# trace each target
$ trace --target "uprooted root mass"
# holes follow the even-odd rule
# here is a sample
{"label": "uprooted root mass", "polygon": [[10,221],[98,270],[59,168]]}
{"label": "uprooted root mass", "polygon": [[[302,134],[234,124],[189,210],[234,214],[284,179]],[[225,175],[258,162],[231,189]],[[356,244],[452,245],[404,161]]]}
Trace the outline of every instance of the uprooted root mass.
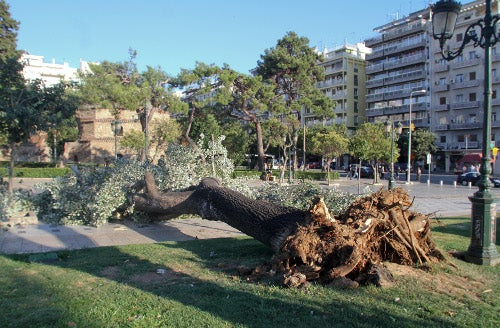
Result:
{"label": "uprooted root mass", "polygon": [[[436,248],[431,238],[429,217],[409,210],[412,202],[407,192],[399,187],[392,191],[382,190],[360,199],[350,206],[344,214],[337,218],[331,218],[323,201],[319,200],[310,211],[311,217],[307,224],[299,226],[296,232],[286,238],[281,249],[268,269],[284,272],[284,284],[291,287],[297,287],[308,281],[318,281],[352,287],[362,283],[374,283],[380,285],[389,280],[391,275],[380,263],[387,261],[405,265],[423,264],[442,260],[443,256]],[[266,270],[259,268],[261,272]]]}

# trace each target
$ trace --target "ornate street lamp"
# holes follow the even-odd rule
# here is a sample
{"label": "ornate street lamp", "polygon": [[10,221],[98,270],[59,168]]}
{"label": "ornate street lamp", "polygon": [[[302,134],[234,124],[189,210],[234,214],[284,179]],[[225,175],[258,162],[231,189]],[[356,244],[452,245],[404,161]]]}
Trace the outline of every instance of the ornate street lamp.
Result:
{"label": "ornate street lamp", "polygon": [[399,121],[395,126],[394,121],[388,119],[385,124],[386,128],[386,132],[391,134],[391,171],[389,180],[388,185],[388,189],[392,191],[395,187],[394,168],[394,144],[395,134],[397,135],[401,134],[402,130],[402,125]]}
{"label": "ornate street lamp", "polygon": [[418,90],[412,91],[410,92],[409,105],[409,124],[408,145],[408,150],[407,171],[407,184],[410,184],[411,166],[411,151],[412,131],[412,100],[413,94],[418,93],[426,93],[426,89],[420,89],[422,90]]}
{"label": "ornate street lamp", "polygon": [[435,39],[439,40],[442,57],[446,60],[450,61],[461,54],[466,44],[472,42],[474,47],[478,46],[484,49],[484,122],[482,143],[481,178],[478,184],[478,190],[469,198],[472,203],[472,222],[471,241],[465,256],[466,260],[478,264],[494,265],[500,262],[500,257],[495,247],[496,235],[496,206],[491,189],[490,175],[491,171],[490,165],[491,139],[491,76],[490,72],[491,64],[491,47],[497,43],[499,37],[496,33],[496,24],[500,17],[491,15],[491,0],[486,0],[486,12],[484,18],[477,21],[467,27],[462,44],[455,52],[443,47],[446,41],[452,37],[457,19],[461,6],[458,2],[451,0],[440,0],[432,7],[433,15],[433,35]]}
{"label": "ornate street lamp", "polygon": [[111,127],[114,137],[114,147],[115,161],[117,158],[117,136],[119,136],[123,135],[123,130],[122,123],[120,120],[116,119],[111,122]]}

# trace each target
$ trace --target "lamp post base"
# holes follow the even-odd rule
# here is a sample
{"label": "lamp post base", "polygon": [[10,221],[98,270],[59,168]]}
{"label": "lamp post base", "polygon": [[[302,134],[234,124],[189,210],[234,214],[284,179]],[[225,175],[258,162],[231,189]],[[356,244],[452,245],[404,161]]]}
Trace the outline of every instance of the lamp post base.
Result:
{"label": "lamp post base", "polygon": [[394,177],[391,175],[389,179],[388,186],[388,190],[393,190],[395,187],[396,182],[395,181]]}
{"label": "lamp post base", "polygon": [[486,191],[484,192],[479,191],[469,198],[472,203],[471,241],[468,249],[465,255],[465,261],[481,265],[489,265],[493,266],[500,263],[500,256],[496,249],[496,206],[492,194]]}

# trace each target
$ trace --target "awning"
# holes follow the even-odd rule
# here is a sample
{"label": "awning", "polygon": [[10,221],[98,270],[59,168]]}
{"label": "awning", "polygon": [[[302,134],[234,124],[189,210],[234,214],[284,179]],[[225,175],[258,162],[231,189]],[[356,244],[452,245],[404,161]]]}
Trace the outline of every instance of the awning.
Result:
{"label": "awning", "polygon": [[468,164],[466,163],[473,164],[480,164],[481,162],[482,154],[467,154],[459,160],[458,159],[457,164]]}

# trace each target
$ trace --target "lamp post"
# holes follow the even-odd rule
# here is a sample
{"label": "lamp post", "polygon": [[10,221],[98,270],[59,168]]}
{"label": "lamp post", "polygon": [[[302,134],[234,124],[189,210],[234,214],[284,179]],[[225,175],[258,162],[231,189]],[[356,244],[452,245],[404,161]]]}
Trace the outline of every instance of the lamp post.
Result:
{"label": "lamp post", "polygon": [[489,160],[491,149],[490,143],[491,137],[491,76],[490,72],[491,66],[491,47],[498,42],[499,37],[496,33],[496,24],[500,18],[498,15],[492,16],[491,11],[491,0],[486,0],[485,17],[468,26],[464,34],[463,42],[455,52],[444,48],[445,42],[453,36],[455,26],[461,7],[459,2],[452,0],[439,0],[432,8],[434,17],[433,22],[433,37],[439,41],[442,57],[449,62],[461,54],[466,44],[472,42],[474,47],[479,46],[484,49],[484,121],[482,140],[481,178],[478,184],[478,190],[469,198],[472,203],[471,242],[465,255],[466,261],[484,265],[494,265],[500,262],[500,257],[495,247],[496,235],[496,206],[491,189],[491,183],[489,178],[491,171]]}
{"label": "lamp post", "polygon": [[118,119],[114,119],[111,123],[111,128],[113,133],[114,139],[114,147],[115,161],[117,158],[117,136],[122,135],[122,122],[119,120]]}
{"label": "lamp post", "polygon": [[410,184],[411,166],[411,151],[412,131],[412,100],[413,94],[418,93],[426,93],[426,89],[423,89],[419,90],[411,91],[409,101],[410,101],[409,106],[409,128],[408,147],[408,151],[407,170],[407,184]]}
{"label": "lamp post", "polygon": [[401,123],[399,121],[395,126],[394,121],[388,119],[385,124],[386,124],[386,131],[391,134],[391,172],[388,184],[388,189],[392,191],[395,187],[394,168],[394,144],[395,134],[399,135],[401,133],[402,127]]}

